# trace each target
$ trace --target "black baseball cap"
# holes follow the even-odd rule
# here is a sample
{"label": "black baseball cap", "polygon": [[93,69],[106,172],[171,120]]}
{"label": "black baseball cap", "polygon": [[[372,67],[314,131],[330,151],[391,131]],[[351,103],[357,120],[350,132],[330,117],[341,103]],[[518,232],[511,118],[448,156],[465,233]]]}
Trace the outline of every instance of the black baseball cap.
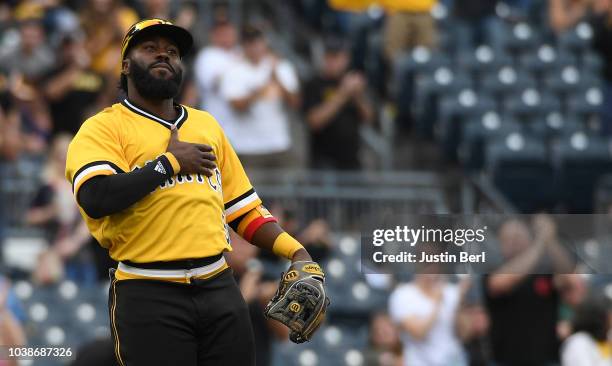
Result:
{"label": "black baseball cap", "polygon": [[166,20],[155,18],[142,20],[132,25],[124,37],[122,44],[121,56],[121,60],[124,59],[131,46],[137,43],[144,35],[157,34],[163,35],[175,42],[179,49],[180,56],[182,57],[191,50],[193,43],[193,38],[187,30],[181,27],[177,26]]}

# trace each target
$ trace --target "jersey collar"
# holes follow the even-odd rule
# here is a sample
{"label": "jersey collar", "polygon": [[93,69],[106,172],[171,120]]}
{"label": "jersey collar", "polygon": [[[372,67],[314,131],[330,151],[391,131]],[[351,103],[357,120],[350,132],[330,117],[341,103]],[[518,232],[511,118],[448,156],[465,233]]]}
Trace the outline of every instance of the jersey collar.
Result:
{"label": "jersey collar", "polygon": [[177,130],[187,119],[187,111],[185,107],[179,104],[175,104],[175,106],[179,111],[178,117],[174,120],[167,120],[157,116],[150,112],[125,99],[121,103],[124,107],[137,114],[160,124],[169,129],[173,126],[176,126]]}

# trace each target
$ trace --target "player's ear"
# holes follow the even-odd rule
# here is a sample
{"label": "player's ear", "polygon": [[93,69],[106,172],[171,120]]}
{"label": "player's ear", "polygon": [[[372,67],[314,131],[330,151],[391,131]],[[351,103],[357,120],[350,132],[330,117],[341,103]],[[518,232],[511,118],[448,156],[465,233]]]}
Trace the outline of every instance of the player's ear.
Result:
{"label": "player's ear", "polygon": [[129,74],[129,70],[130,62],[129,58],[126,58],[122,60],[122,69],[121,73],[125,75],[127,75]]}

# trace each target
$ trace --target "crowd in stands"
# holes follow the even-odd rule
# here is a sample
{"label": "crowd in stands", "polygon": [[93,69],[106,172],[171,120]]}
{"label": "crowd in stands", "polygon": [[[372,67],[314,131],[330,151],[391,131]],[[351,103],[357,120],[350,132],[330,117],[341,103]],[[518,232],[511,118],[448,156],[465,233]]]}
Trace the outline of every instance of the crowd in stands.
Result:
{"label": "crowd in stands", "polygon": [[[427,49],[433,55],[441,49],[466,48],[473,51],[499,34],[491,34],[499,21],[541,25],[548,38],[560,37],[585,21],[592,31],[592,49],[600,58],[601,70],[595,70],[603,92],[597,133],[609,137],[612,125],[612,0],[344,0],[211,2],[154,0],[10,0],[0,2],[0,188],[11,179],[27,177],[38,182],[25,213],[18,219],[0,205],[0,242],[10,223],[38,230],[49,247],[41,252],[33,273],[7,271],[14,281],[26,279],[37,286],[52,286],[66,279],[86,288],[105,282],[113,262],[88,233],[63,174],[68,143],[85,119],[124,97],[118,90],[121,40],[128,27],[142,17],[166,18],[193,32],[197,49],[183,59],[188,66],[179,102],[210,112],[221,124],[248,171],[303,168],[338,171],[359,171],[378,168],[364,157],[363,128],[379,129],[385,116],[392,116],[397,133],[390,142],[399,145],[431,138],[416,127],[422,122],[414,108],[417,80],[400,77],[401,59]],[[455,279],[441,275],[419,274],[407,281],[390,282],[383,287],[389,296],[388,305],[370,313],[368,335],[362,364],[394,366],[501,365],[533,365],[596,366],[612,364],[612,344],[608,338],[610,307],[602,292],[581,275],[531,275],[502,268],[483,278]],[[251,310],[258,350],[258,365],[273,365],[278,344],[286,345],[287,329],[263,317],[262,308],[275,291],[277,278],[266,267],[283,265],[235,236],[229,260]],[[532,224],[510,220],[499,232],[499,241],[508,266],[530,268],[545,257],[555,258],[555,266],[567,265],[552,223],[544,217]],[[326,263],[334,251],[333,231],[323,217],[299,223],[289,208],[271,206],[271,210],[285,229],[305,244],[316,260]],[[26,344],[28,318],[7,278],[0,279],[0,344]],[[458,33],[465,31],[466,36],[453,39],[466,44],[451,45],[437,21],[443,17],[452,18]],[[103,354],[108,344],[85,346]],[[343,299],[332,299],[332,306],[342,307]],[[397,154],[398,163],[413,158]],[[75,364],[95,364],[78,358]],[[439,170],[434,164],[426,169]]]}

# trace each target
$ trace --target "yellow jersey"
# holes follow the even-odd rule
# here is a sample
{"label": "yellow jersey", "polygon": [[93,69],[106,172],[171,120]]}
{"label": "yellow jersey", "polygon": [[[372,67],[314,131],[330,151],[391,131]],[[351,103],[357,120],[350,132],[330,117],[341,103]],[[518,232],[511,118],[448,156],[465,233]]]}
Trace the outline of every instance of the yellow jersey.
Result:
{"label": "yellow jersey", "polygon": [[211,178],[198,174],[187,175],[179,174],[169,179],[135,204],[120,212],[98,219],[91,218],[80,208],[81,213],[93,235],[103,247],[108,248],[111,257],[118,261],[130,261],[136,263],[179,260],[212,256],[231,249],[227,223],[261,204],[236,154],[218,123],[209,113],[176,104],[178,118],[172,121],[160,118],[129,101],[125,100],[104,110],[87,120],[81,127],[69,146],[66,169],[66,177],[72,184],[75,198],[84,182],[96,176],[127,173],[141,167],[165,153],[170,137],[170,127],[177,126],[181,141],[211,145],[216,158],[217,167]]}

